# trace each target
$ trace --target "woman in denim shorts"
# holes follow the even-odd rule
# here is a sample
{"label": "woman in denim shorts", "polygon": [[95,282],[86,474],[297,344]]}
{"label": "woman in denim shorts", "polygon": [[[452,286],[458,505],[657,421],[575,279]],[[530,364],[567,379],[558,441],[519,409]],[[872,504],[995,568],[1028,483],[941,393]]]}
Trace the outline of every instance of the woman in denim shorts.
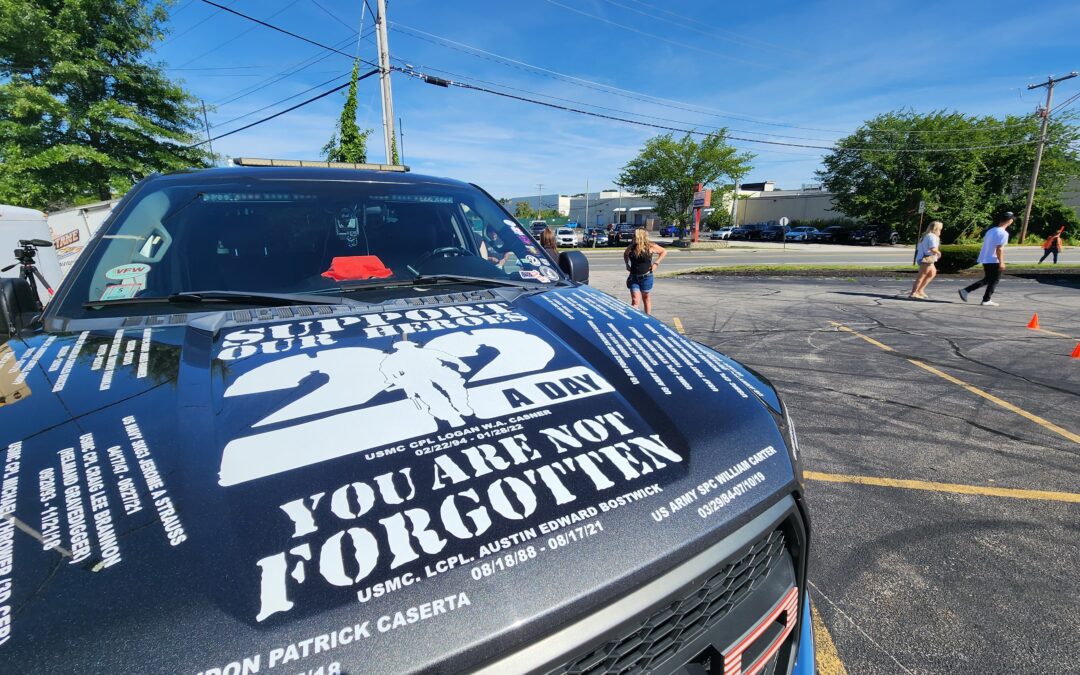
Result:
{"label": "woman in denim shorts", "polygon": [[[651,293],[654,282],[653,273],[666,255],[665,249],[649,240],[647,232],[643,227],[635,230],[633,243],[624,250],[624,262],[629,275],[626,284],[631,293],[631,305],[636,308],[642,305],[645,314],[651,314]],[[654,262],[653,255],[658,256]]]}

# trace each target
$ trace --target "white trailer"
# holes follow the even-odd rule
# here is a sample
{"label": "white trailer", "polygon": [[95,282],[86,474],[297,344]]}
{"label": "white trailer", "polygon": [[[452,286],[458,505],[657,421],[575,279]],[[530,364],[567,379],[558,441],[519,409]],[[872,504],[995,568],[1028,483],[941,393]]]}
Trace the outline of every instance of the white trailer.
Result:
{"label": "white trailer", "polygon": [[[0,269],[16,263],[15,250],[21,248],[18,241],[23,240],[38,239],[50,241],[52,237],[44,212],[26,208],[0,204]],[[53,247],[40,247],[38,251],[36,266],[50,286],[55,289],[60,283],[62,275],[57,253]],[[21,269],[17,264],[6,272],[0,272],[1,277],[18,277]],[[47,303],[51,296],[39,283],[39,299],[43,304]]]}
{"label": "white trailer", "polygon": [[111,213],[113,208],[120,200],[108,200],[47,214],[48,225],[52,232],[51,238],[56,249],[62,273],[65,277],[84,248]]}

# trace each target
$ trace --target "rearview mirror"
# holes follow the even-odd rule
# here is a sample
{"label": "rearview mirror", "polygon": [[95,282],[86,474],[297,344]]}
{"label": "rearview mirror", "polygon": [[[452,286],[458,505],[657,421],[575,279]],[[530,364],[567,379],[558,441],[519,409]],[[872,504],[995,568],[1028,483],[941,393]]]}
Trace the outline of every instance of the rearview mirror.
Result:
{"label": "rearview mirror", "polygon": [[34,317],[38,312],[38,305],[31,289],[27,281],[20,278],[2,278],[0,282],[0,336],[13,335],[30,325]]}
{"label": "rearview mirror", "polygon": [[578,251],[568,251],[560,253],[559,264],[560,269],[570,277],[572,281],[585,284],[589,283],[589,263],[587,257],[582,253]]}

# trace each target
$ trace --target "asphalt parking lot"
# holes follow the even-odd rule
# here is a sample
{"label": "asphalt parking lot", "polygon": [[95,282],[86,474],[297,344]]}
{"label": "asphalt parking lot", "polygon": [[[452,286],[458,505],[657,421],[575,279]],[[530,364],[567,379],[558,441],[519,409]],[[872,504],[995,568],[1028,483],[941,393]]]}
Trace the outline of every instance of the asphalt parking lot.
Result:
{"label": "asphalt parking lot", "polygon": [[[812,596],[818,616],[819,669],[827,673],[1075,673],[1080,622],[1080,467],[1080,359],[1069,358],[1080,339],[1080,281],[1005,279],[995,297],[1003,306],[993,309],[959,302],[956,279],[937,279],[928,290],[934,301],[920,302],[901,298],[911,279],[690,278],[659,278],[654,296],[656,316],[767,375],[781,390],[796,422],[806,471],[813,526]],[[592,285],[626,299],[623,273],[596,271]],[[1037,311],[1043,331],[1025,327]]]}

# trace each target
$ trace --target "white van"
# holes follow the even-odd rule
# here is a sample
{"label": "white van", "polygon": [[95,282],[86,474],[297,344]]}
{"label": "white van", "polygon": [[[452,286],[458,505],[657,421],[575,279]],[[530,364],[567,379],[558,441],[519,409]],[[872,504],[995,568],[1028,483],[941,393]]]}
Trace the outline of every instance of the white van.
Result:
{"label": "white van", "polygon": [[62,273],[65,277],[82,251],[111,213],[119,199],[113,199],[49,213],[47,219]]}
{"label": "white van", "polygon": [[[14,252],[21,247],[18,241],[36,239],[52,242],[52,235],[43,212],[32,209],[0,204],[0,270],[12,265],[10,269],[0,272],[1,277],[19,277],[20,269]],[[59,286],[62,276],[57,254],[52,246],[37,248],[36,266],[50,286],[54,288]],[[39,300],[45,305],[50,298],[51,294],[38,282]]]}

